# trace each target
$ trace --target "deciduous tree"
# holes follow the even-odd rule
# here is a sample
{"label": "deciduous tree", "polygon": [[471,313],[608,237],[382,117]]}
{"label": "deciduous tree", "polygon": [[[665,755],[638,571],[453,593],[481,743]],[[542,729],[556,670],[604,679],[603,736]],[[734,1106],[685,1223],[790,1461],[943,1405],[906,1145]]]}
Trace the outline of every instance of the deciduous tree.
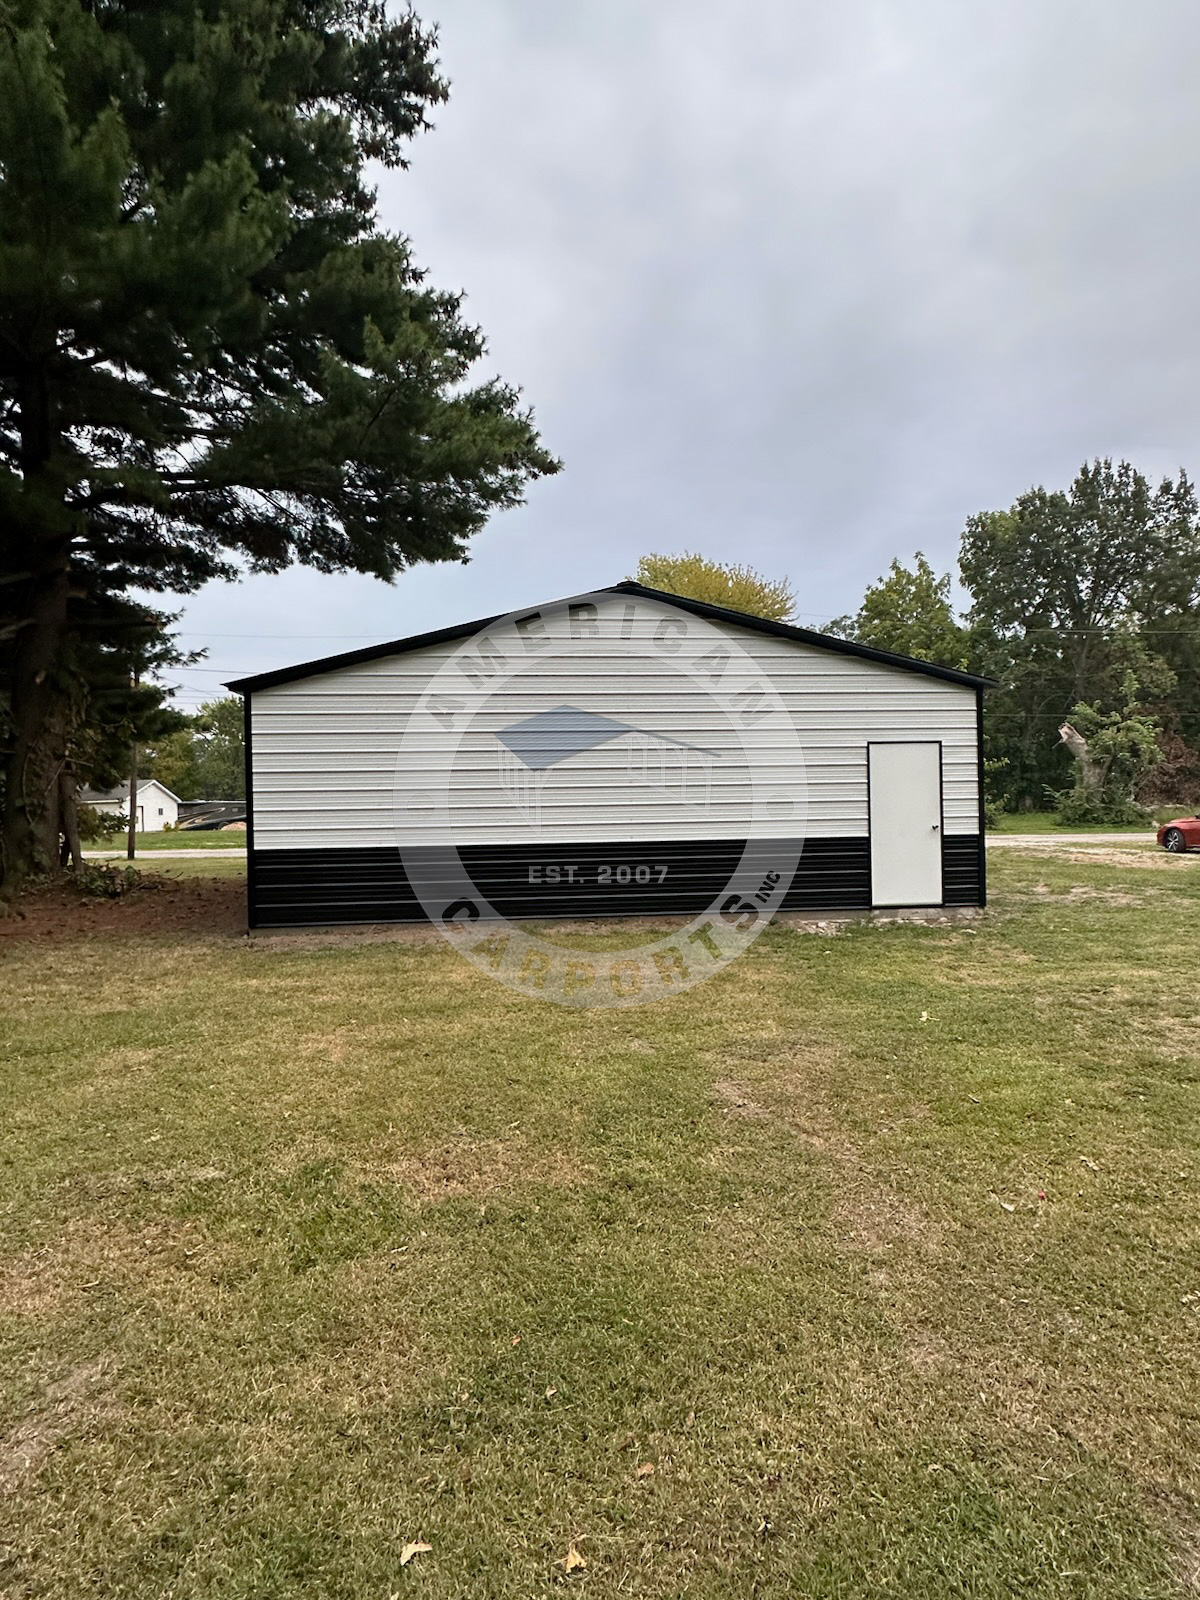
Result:
{"label": "deciduous tree", "polygon": [[868,588],[857,614],[833,619],[823,630],[874,648],[964,670],[969,650],[966,632],[957,621],[950,599],[950,575],[937,576],[922,552],[917,552],[912,570],[894,558],[888,574]]}
{"label": "deciduous tree", "polygon": [[224,697],[201,704],[195,716],[145,752],[145,774],[159,779],[182,799],[245,799],[244,705],[240,697]]}
{"label": "deciduous tree", "polygon": [[795,595],[786,579],[768,579],[749,566],[717,563],[698,554],[686,552],[678,555],[649,554],[640,559],[636,576],[638,582],[663,591],[777,621],[787,621],[795,610]]}
{"label": "deciduous tree", "polygon": [[1040,805],[1048,788],[1060,790],[1070,764],[1056,730],[1077,703],[1086,703],[1104,716],[1123,709],[1131,673],[1139,703],[1164,706],[1178,679],[1169,657],[1177,654],[1187,670],[1187,650],[1164,650],[1167,639],[1192,627],[1200,599],[1200,536],[1195,490],[1184,472],[1153,487],[1130,463],[1103,460],[1084,465],[1067,491],[1031,489],[1006,510],[970,517],[962,541],[959,572],[972,600],[969,616],[973,665],[1001,681],[989,698],[989,754],[1005,767],[1004,784],[1012,801]]}

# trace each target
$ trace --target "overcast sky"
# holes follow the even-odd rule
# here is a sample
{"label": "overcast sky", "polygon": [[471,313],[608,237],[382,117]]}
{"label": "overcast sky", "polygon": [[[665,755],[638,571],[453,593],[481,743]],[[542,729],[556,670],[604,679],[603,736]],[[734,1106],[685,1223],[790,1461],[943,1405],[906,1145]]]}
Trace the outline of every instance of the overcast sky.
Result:
{"label": "overcast sky", "polygon": [[462,289],[491,346],[482,370],[520,385],[564,471],[479,535],[470,565],[417,568],[394,585],[300,571],[209,588],[186,603],[184,644],[209,649],[205,663],[180,674],[185,707],[217,691],[223,679],[536,602],[630,576],[641,552],[690,549],[792,578],[800,620],[815,623],[856,607],[866,583],[919,548],[946,570],[968,514],[1005,505],[1030,484],[1064,485],[1085,456],[1124,455],[1152,474],[1200,466],[1197,174],[1200,163],[1200,5],[1185,0],[670,0],[425,0],[418,13],[438,23],[452,100],[412,150],[412,170],[382,179],[382,223],[409,236],[436,284]]}

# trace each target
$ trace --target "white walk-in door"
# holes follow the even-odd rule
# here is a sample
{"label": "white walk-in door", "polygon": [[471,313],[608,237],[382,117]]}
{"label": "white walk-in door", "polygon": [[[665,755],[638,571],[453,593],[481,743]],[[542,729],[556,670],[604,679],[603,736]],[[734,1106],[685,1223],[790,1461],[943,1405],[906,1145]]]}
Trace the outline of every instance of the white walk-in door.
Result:
{"label": "white walk-in door", "polygon": [[868,746],[872,893],[874,906],[924,906],[942,903],[942,862],[941,745],[935,742],[872,743]]}

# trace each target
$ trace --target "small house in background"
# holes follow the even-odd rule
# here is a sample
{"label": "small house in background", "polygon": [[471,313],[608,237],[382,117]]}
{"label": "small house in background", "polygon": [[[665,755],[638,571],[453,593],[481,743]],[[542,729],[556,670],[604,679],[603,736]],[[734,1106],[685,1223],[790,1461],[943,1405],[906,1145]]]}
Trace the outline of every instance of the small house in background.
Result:
{"label": "small house in background", "polygon": [[[436,889],[446,877],[447,843],[497,914],[541,918],[702,912],[730,879],[756,826],[753,786],[731,722],[702,688],[655,658],[654,640],[681,637],[698,617],[729,653],[739,647],[731,677],[756,698],[769,680],[793,726],[798,753],[768,754],[774,839],[799,858],[782,908],[808,912],[878,907],[976,906],[985,903],[981,724],[985,678],[624,582],[550,607],[554,617],[580,621],[581,646],[566,652],[549,639],[535,670],[500,677],[465,727],[431,731],[428,744],[401,754],[408,721],[458,645],[504,619],[486,619],[258,675],[229,684],[246,702],[249,922],[253,928],[423,919],[427,915],[410,873]],[[442,822],[433,798],[444,771],[452,771],[453,795]],[[645,642],[636,659],[623,651],[629,640]],[[533,610],[516,625],[541,623]]]}
{"label": "small house in background", "polygon": [[[158,780],[150,778],[138,780],[136,827],[139,832],[161,831],[177,824],[180,802],[177,796]],[[130,787],[127,782],[109,791],[82,790],[78,801],[99,813],[120,815],[128,820]]]}

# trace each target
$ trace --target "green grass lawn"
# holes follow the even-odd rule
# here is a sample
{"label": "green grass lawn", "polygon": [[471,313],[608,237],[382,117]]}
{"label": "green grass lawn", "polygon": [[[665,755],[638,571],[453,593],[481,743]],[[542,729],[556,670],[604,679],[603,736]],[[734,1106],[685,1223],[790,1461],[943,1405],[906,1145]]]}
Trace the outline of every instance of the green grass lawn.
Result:
{"label": "green grass lawn", "polygon": [[[196,859],[174,858],[153,862],[135,861],[134,866],[138,872],[174,879],[195,878],[245,878],[247,869],[246,856],[215,858],[198,853]],[[113,864],[120,870],[128,864],[122,860]]]}
{"label": "green grass lawn", "polygon": [[[518,1599],[572,1588],[599,1597],[1162,1597],[1194,1594],[1200,1560],[1199,1023],[1194,959],[1200,859],[1109,850],[1097,861],[996,852],[993,909],[972,927],[873,926],[823,938],[776,927],[720,977],[654,1009],[570,1014],[495,986],[437,941],[329,944],[165,935],[6,942],[3,995],[0,1475],[0,1592],[7,1596]],[[431,1545],[401,1567],[405,1544]]]}
{"label": "green grass lawn", "polygon": [[1159,822],[1169,820],[1182,814],[1189,814],[1190,808],[1185,807],[1157,808],[1154,814],[1156,820],[1133,824],[1062,824],[1055,812],[1031,812],[1002,814],[991,832],[1025,834],[1066,832],[1073,833],[1096,832],[1125,832],[1144,835],[1152,833]]}
{"label": "green grass lawn", "polygon": [[[138,854],[159,850],[171,850],[246,849],[246,832],[239,830],[217,830],[211,831],[171,830],[139,833],[135,837],[135,849]],[[114,851],[124,853],[126,846],[125,835],[89,841],[84,847],[85,854]]]}

